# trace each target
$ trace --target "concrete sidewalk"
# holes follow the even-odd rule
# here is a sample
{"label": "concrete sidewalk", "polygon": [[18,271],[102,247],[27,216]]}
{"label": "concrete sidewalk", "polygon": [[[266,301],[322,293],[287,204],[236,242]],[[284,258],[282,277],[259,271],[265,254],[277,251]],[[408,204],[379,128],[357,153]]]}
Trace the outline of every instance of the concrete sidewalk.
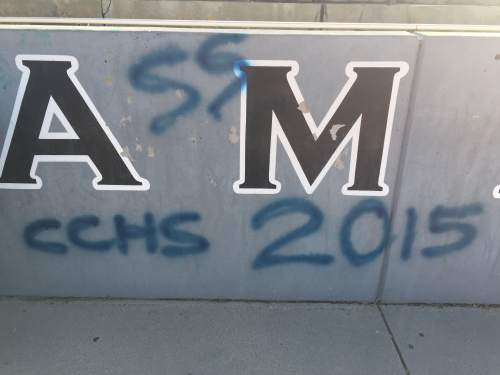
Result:
{"label": "concrete sidewalk", "polygon": [[114,374],[127,375],[166,374],[170,375],[289,374],[378,374],[382,375],[399,374],[500,374],[500,308],[397,306],[315,303],[272,303],[93,300],[23,300],[6,298],[0,300],[0,375]]}

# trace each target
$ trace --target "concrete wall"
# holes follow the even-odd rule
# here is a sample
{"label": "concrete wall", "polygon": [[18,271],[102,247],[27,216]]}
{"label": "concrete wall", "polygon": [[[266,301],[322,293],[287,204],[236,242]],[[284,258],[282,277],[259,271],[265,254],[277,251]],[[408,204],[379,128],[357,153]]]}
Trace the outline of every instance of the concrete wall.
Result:
{"label": "concrete wall", "polygon": [[199,1],[167,0],[2,0],[0,7],[0,16],[17,17],[75,17],[120,18],[175,19],[218,20],[292,21],[353,22],[438,23],[455,24],[500,24],[500,5],[497,0],[395,0],[345,1],[328,0],[322,1],[311,0],[297,1],[269,1],[221,0],[217,1],[207,0]]}
{"label": "concrete wall", "polygon": [[[93,171],[84,163],[40,163],[35,173],[44,181],[40,190],[13,189],[8,185],[0,189],[0,295],[266,299],[271,300],[332,300],[418,302],[500,303],[499,200],[492,197],[493,187],[499,184],[498,161],[500,92],[495,84],[500,76],[498,52],[499,33],[320,32],[210,31],[159,29],[147,31],[53,30],[49,28],[9,30],[8,26],[1,30],[0,73],[0,142],[6,140],[9,127],[22,75],[14,61],[17,54],[72,55],[80,62],[77,77],[137,172],[151,184],[148,191],[98,191],[92,187]],[[306,194],[286,153],[278,146],[276,175],[283,185],[279,195],[239,195],[232,188],[240,173],[240,84],[231,67],[240,60],[295,60],[301,68],[297,80],[307,104],[300,111],[310,112],[318,123],[346,83],[346,65],[351,61],[404,61],[410,69],[401,80],[396,102],[385,179],[390,191],[386,196],[371,197],[344,195],[340,191],[349,178],[350,144],[341,154],[313,194]],[[49,132],[65,131],[55,116]]]}
{"label": "concrete wall", "polygon": [[[0,70],[1,90],[0,142],[4,140],[21,74],[13,61],[17,53],[69,54],[77,57],[81,66],[78,75],[126,153],[154,185],[149,193],[98,193],[86,182],[92,174],[83,167],[41,165],[45,188],[36,192],[0,190],[3,247],[0,256],[0,294],[83,296],[344,300],[369,301],[379,298],[391,302],[439,302],[500,303],[500,268],[496,223],[500,221],[491,192],[496,183],[496,134],[498,94],[494,84],[498,76],[497,33],[463,35],[427,32],[371,36],[353,33],[314,37],[254,35],[216,46],[246,58],[292,59],[300,63],[299,81],[315,119],[321,117],[345,81],[342,68],[351,58],[407,60],[411,70],[401,83],[386,180],[392,189],[388,196],[376,199],[391,220],[388,227],[376,216],[364,213],[349,232],[361,257],[353,258],[345,241],[347,221],[367,204],[363,199],[343,196],[339,191],[347,176],[349,152],[344,152],[323,184],[328,187],[306,196],[286,156],[279,156],[279,169],[288,189],[273,198],[257,197],[242,200],[230,188],[238,174],[239,102],[236,94],[223,95],[234,78],[229,70],[217,75],[196,61],[197,54],[210,40],[212,34],[177,34],[156,29],[157,33],[104,32],[4,31]],[[42,0],[3,0],[0,5],[0,17],[68,17],[190,20],[231,20],[429,24],[500,25],[500,6],[497,0],[299,1]],[[200,223],[187,226],[211,244],[203,254],[176,258],[162,257],[160,247],[169,244],[158,225],[154,233],[161,239],[157,254],[148,253],[143,239],[131,240],[127,256],[115,245],[101,254],[72,241],[67,231],[70,224],[83,215],[92,215],[100,221],[91,239],[116,239],[115,217],[140,225],[149,212],[157,223],[179,212],[200,214]],[[278,252],[297,255],[324,250],[332,259],[325,267],[293,262],[258,270],[251,267],[258,255],[281,235],[302,226],[301,203],[319,210],[319,230],[289,243]],[[134,84],[129,77],[131,67],[156,52],[160,53],[173,44],[180,49],[183,63],[160,61],[160,72],[176,78],[177,90],[163,88],[156,95]],[[25,238],[30,224],[53,218],[62,226],[59,230],[42,232],[42,238],[64,245],[64,255],[43,251]],[[177,102],[187,98],[193,87],[199,98],[192,108],[174,117],[173,126],[159,135],[150,129],[154,120],[175,110]],[[287,205],[290,216],[273,219],[260,230],[252,229],[252,219],[275,203]],[[381,252],[370,253],[390,231],[391,236]],[[314,61],[329,61],[334,68],[316,65]],[[318,39],[333,44],[325,50]]]}

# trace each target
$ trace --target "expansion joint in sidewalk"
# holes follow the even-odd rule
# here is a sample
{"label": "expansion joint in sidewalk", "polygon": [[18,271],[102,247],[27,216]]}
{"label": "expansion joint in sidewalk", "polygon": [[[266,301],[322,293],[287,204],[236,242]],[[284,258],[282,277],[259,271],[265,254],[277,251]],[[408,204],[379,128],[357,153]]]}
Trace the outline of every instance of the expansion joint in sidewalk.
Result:
{"label": "expansion joint in sidewalk", "polygon": [[401,351],[394,336],[386,318],[382,309],[379,303],[375,304],[381,315],[382,319],[389,334],[394,347],[398,355],[400,361],[404,369],[406,375],[411,375],[410,371],[404,359]]}

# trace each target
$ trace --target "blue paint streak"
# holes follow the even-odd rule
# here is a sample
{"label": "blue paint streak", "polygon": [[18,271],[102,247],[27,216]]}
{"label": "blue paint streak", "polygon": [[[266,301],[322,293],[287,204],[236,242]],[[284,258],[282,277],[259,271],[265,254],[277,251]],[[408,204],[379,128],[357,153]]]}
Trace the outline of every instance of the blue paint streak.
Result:
{"label": "blue paint streak", "polygon": [[157,237],[154,216],[148,212],[144,214],[144,226],[141,226],[127,223],[125,217],[122,215],[114,215],[115,228],[117,237],[116,242],[119,250],[122,254],[127,255],[129,247],[129,240],[134,239],[145,239],[147,252],[151,254],[155,253],[158,247],[158,241]]}
{"label": "blue paint streak", "polygon": [[228,86],[226,86],[223,90],[214,100],[210,102],[207,108],[208,113],[212,116],[215,120],[220,121],[222,120],[222,113],[221,113],[223,105],[240,92],[240,82],[237,80],[231,82]]}
{"label": "blue paint streak", "polygon": [[26,226],[23,235],[24,239],[28,247],[37,250],[53,254],[65,254],[68,250],[67,246],[61,243],[55,242],[51,242],[43,241],[37,238],[42,232],[52,230],[60,229],[62,225],[60,221],[56,219],[52,218],[45,218],[34,221]]}
{"label": "blue paint streak", "polygon": [[407,222],[405,229],[405,233],[403,241],[402,249],[401,254],[401,259],[405,261],[410,259],[412,254],[412,250],[416,236],[416,227],[418,219],[418,215],[416,209],[413,207],[411,207],[406,210]]}
{"label": "blue paint streak", "polygon": [[[235,96],[246,89],[246,78],[243,73],[240,77],[234,80],[227,86],[223,90],[208,106],[207,111],[218,121],[222,120],[222,116],[221,111],[224,104],[225,104]],[[248,66],[248,62],[244,60],[238,61],[238,66]]]}
{"label": "blue paint streak", "polygon": [[154,94],[163,93],[168,90],[168,85],[165,84],[165,78],[162,76],[154,73],[153,70],[162,66],[173,66],[185,61],[189,58],[188,53],[179,47],[172,45],[162,49],[151,53],[142,57],[139,62],[136,63],[131,66],[128,72],[129,80],[133,87],[139,90]]}
{"label": "blue paint streak", "polygon": [[[195,60],[199,67],[207,73],[217,75],[229,73],[233,70],[235,63],[243,64],[247,64],[243,57],[236,53],[230,52],[226,52],[216,51],[219,47],[233,44],[240,43],[246,39],[248,35],[240,34],[218,34],[209,37],[202,43],[195,56]],[[227,86],[208,104],[207,111],[216,121],[222,121],[222,107],[240,92],[240,79],[235,79]]]}
{"label": "blue paint streak", "polygon": [[175,124],[180,116],[186,115],[195,109],[199,104],[201,100],[201,96],[197,89],[186,83],[177,80],[171,79],[154,72],[154,69],[163,66],[173,66],[186,61],[189,57],[186,51],[174,45],[172,45],[161,50],[153,52],[145,56],[137,63],[131,66],[128,73],[129,80],[135,89],[147,92],[151,94],[156,94],[179,90],[183,91],[185,95],[184,101],[175,108],[163,114],[156,116],[152,121],[150,128],[153,133],[159,135]]}
{"label": "blue paint streak", "polygon": [[186,231],[177,229],[178,226],[184,223],[195,222],[201,221],[201,217],[199,213],[195,212],[179,212],[163,219],[159,225],[159,229],[166,238],[172,241],[192,246],[180,246],[170,245],[164,246],[161,250],[162,254],[168,257],[177,257],[200,254],[207,251],[210,245],[209,241],[205,237]]}
{"label": "blue paint streak", "polygon": [[172,80],[168,80],[169,90],[182,90],[186,95],[185,101],[169,112],[156,116],[152,121],[150,128],[153,133],[157,135],[161,135],[169,128],[176,124],[178,117],[188,114],[197,107],[201,100],[201,97],[197,90],[188,84]]}
{"label": "blue paint streak", "polygon": [[244,41],[248,36],[244,34],[216,34],[207,38],[200,46],[195,56],[195,61],[202,70],[210,74],[220,75],[230,72],[233,68],[235,61],[244,59],[239,54],[231,52],[223,52],[217,51],[217,48],[233,44],[238,44]]}
{"label": "blue paint streak", "polygon": [[266,223],[279,217],[299,213],[306,215],[310,218],[305,224],[283,235],[260,251],[253,263],[253,268],[257,269],[289,263],[303,263],[317,265],[327,265],[334,262],[334,257],[330,255],[326,254],[313,253],[297,255],[281,255],[275,253],[281,248],[294,241],[312,234],[321,228],[323,221],[323,215],[320,209],[310,202],[304,199],[294,198],[286,198],[271,203],[264,207],[253,216],[251,223],[253,229],[256,230],[263,228]]}
{"label": "blue paint streak", "polygon": [[473,224],[467,223],[461,223],[457,221],[450,221],[446,222],[443,220],[456,219],[464,219],[468,217],[482,214],[483,210],[482,204],[477,203],[467,205],[458,207],[445,207],[440,205],[435,207],[431,212],[429,218],[429,232],[437,234],[450,232],[454,232],[460,235],[456,241],[445,245],[424,247],[421,251],[422,255],[427,258],[434,258],[450,254],[450,253],[462,250],[471,244],[477,236],[477,229]]}
{"label": "blue paint streak", "polygon": [[[366,199],[354,206],[346,216],[341,227],[340,240],[341,251],[347,259],[351,265],[358,267],[369,263],[375,260],[384,250],[389,244],[391,240],[389,215],[385,206],[383,203],[375,199]],[[373,250],[363,254],[359,253],[352,243],[352,230],[354,222],[366,214],[375,214],[375,216],[383,221],[383,235],[381,241]]]}
{"label": "blue paint streak", "polygon": [[85,215],[76,217],[69,221],[67,228],[67,235],[70,242],[75,245],[85,250],[95,251],[100,252],[108,251],[114,246],[115,242],[114,240],[107,240],[93,241],[87,240],[81,237],[82,232],[92,228],[96,228],[100,225],[100,220],[97,216],[93,215]]}

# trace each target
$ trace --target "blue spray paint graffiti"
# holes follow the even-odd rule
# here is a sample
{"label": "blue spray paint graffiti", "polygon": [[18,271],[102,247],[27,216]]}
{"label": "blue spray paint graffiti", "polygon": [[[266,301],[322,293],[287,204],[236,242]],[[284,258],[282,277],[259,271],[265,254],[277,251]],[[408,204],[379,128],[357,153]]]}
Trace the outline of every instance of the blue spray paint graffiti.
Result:
{"label": "blue spray paint graffiti", "polygon": [[[375,199],[368,199],[362,201],[353,207],[346,216],[341,227],[340,242],[341,252],[347,259],[351,265],[360,266],[369,263],[377,258],[387,247],[391,240],[390,221],[388,212],[383,202]],[[359,253],[354,246],[352,242],[352,231],[354,223],[365,214],[374,214],[377,218],[382,220],[383,224],[383,234],[379,244],[372,250],[364,254]]]}
{"label": "blue spray paint graffiti", "polygon": [[[202,70],[210,74],[223,74],[232,73],[235,63],[242,64],[246,64],[244,58],[236,53],[215,51],[218,47],[236,43],[240,43],[248,37],[242,34],[220,34],[209,37],[201,45],[196,55],[196,61]],[[207,110],[215,120],[222,120],[222,115],[221,110],[224,104],[235,96],[240,93],[240,79],[236,78],[227,86],[223,89],[221,93],[208,104]]]}
{"label": "blue spray paint graffiti", "polygon": [[327,254],[312,253],[296,255],[289,255],[275,254],[279,249],[294,241],[312,234],[316,232],[321,228],[323,221],[323,214],[319,208],[309,201],[297,198],[280,199],[264,207],[255,214],[252,219],[252,227],[255,231],[261,229],[266,223],[279,217],[297,213],[301,213],[309,217],[309,220],[301,226],[283,235],[261,250],[253,263],[253,269],[259,269],[280,264],[293,263],[306,263],[320,265],[328,265],[334,261],[334,257]]}
{"label": "blue spray paint graffiti", "polygon": [[144,224],[143,226],[127,223],[125,217],[122,215],[115,215],[114,220],[116,232],[117,247],[122,254],[127,255],[129,248],[129,240],[145,239],[146,249],[148,253],[153,254],[157,251],[158,243],[154,216],[147,211],[144,215]]}
{"label": "blue spray paint graffiti", "polygon": [[[350,264],[356,267],[364,266],[373,262],[395,241],[396,236],[391,233],[389,213],[383,202],[375,199],[366,199],[351,208],[343,220],[339,235],[341,252]],[[259,230],[269,221],[275,218],[300,212],[310,216],[310,220],[303,226],[283,235],[259,252],[253,263],[253,268],[258,269],[275,265],[289,263],[302,263],[326,265],[334,261],[334,257],[324,254],[306,254],[294,256],[277,255],[275,252],[293,241],[313,233],[320,229],[323,221],[323,214],[316,206],[304,199],[294,198],[279,200],[264,207],[256,213],[252,219],[252,226],[253,230]],[[465,219],[470,216],[477,215],[483,212],[482,205],[476,203],[465,206],[448,208],[439,205],[429,214],[429,232],[436,233],[457,232],[461,234],[461,238],[452,244],[426,247],[421,250],[422,255],[427,258],[444,256],[452,252],[464,249],[472,243],[477,235],[477,229],[473,224],[456,222],[444,223],[440,220],[447,218]],[[370,251],[361,253],[356,249],[352,241],[356,221],[366,215],[371,215],[382,222],[382,235],[379,243]],[[417,231],[418,216],[415,207],[409,207],[406,212],[407,217],[401,253],[401,258],[404,262],[410,259]],[[362,228],[357,230],[356,234],[361,234]]]}
{"label": "blue spray paint graffiti", "polygon": [[[130,242],[139,240],[144,241],[146,253],[152,255],[160,251],[165,257],[174,258],[203,254],[209,250],[210,242],[206,237],[178,228],[190,224],[201,223],[202,217],[197,211],[176,212],[161,219],[158,223],[152,213],[146,212],[143,217],[143,224],[128,223],[124,215],[118,214],[113,217],[114,235],[98,239],[89,240],[89,232],[98,228],[101,223],[100,218],[94,215],[77,216],[69,220],[65,227],[67,242],[62,241],[60,231],[64,226],[62,222],[55,218],[43,218],[30,223],[24,228],[23,238],[28,248],[50,254],[67,254],[72,246],[80,249],[97,253],[105,253],[116,247],[121,255],[129,254]],[[251,218],[251,228],[257,232],[274,220],[284,220],[288,217],[299,215],[305,216],[306,220],[303,224],[279,236],[258,252],[252,263],[252,268],[256,270],[267,269],[277,265],[296,264],[326,266],[336,262],[333,254],[305,251],[297,255],[283,254],[286,246],[319,232],[323,228],[324,214],[316,205],[307,199],[297,198],[284,198],[272,202],[259,209]],[[389,213],[383,202],[375,199],[365,199],[352,207],[342,219],[338,236],[341,253],[350,265],[359,267],[374,263],[396,238],[391,231]],[[449,244],[428,246],[421,249],[420,253],[424,258],[431,259],[446,256],[466,248],[472,244],[478,233],[477,227],[471,223],[464,222],[465,219],[481,214],[484,210],[481,204],[476,203],[457,207],[436,206],[429,214],[428,229],[432,234],[457,234],[459,239]],[[354,246],[353,239],[368,229],[356,223],[365,216],[374,219],[382,223],[382,233],[379,241],[368,251],[361,251]],[[406,210],[406,224],[404,230],[400,257],[402,261],[409,261],[412,257],[414,243],[417,235],[418,213],[413,206]],[[46,235],[59,236],[59,242],[44,239]],[[160,248],[159,233],[169,242]]]}
{"label": "blue spray paint graffiti", "polygon": [[166,238],[177,243],[185,244],[186,246],[182,246],[168,245],[162,248],[163,255],[170,257],[177,257],[189,255],[194,255],[202,253],[208,250],[210,244],[206,238],[183,230],[176,229],[181,223],[196,222],[202,221],[199,213],[195,212],[182,212],[167,217],[162,220],[159,226],[161,231]]}
{"label": "blue spray paint graffiti", "polygon": [[217,34],[209,37],[201,44],[195,56],[195,60],[199,67],[207,73],[219,75],[221,74],[225,74],[232,71],[235,62],[244,58],[237,53],[216,51],[220,46],[226,46],[232,44],[240,43],[246,39],[248,35],[240,34]]}
{"label": "blue spray paint graffiti", "polygon": [[110,250],[115,245],[116,241],[114,240],[89,240],[82,237],[81,233],[92,228],[97,228],[100,224],[100,218],[94,215],[84,215],[73,218],[67,225],[67,235],[70,242],[79,247],[86,250],[102,252]]}
{"label": "blue spray paint graffiti", "polygon": [[44,241],[39,239],[38,236],[43,232],[60,229],[62,225],[60,221],[56,219],[52,218],[44,218],[33,222],[26,226],[23,237],[26,243],[29,248],[36,249],[40,251],[49,253],[54,254],[65,254],[68,250],[67,246],[61,243],[55,242]]}
{"label": "blue spray paint graffiti", "polygon": [[185,96],[184,100],[175,108],[163,114],[156,116],[152,121],[150,128],[154,134],[161,134],[170,127],[174,125],[179,117],[188,113],[196,108],[201,101],[201,97],[197,89],[186,83],[166,77],[153,71],[162,66],[173,66],[186,61],[188,58],[188,54],[178,46],[172,45],[162,50],[156,51],[143,57],[140,62],[133,65],[129,70],[129,79],[133,87],[139,90],[153,94],[158,94],[172,91],[181,90]]}
{"label": "blue spray paint graffiti", "polygon": [[463,223],[455,221],[444,221],[451,219],[464,219],[471,216],[478,215],[483,211],[482,206],[476,203],[459,207],[450,207],[438,206],[433,209],[430,214],[428,230],[432,233],[441,234],[448,232],[456,232],[460,234],[460,238],[454,242],[449,244],[436,246],[431,246],[423,248],[421,252],[424,257],[432,258],[441,256],[464,249],[471,244],[477,235],[477,228],[473,225],[469,223]]}
{"label": "blue spray paint graffiti", "polygon": [[[144,56],[136,63],[131,66],[128,72],[128,77],[131,84],[135,89],[151,94],[161,94],[171,91],[183,93],[184,99],[178,106],[167,112],[154,117],[150,126],[151,131],[158,136],[177,123],[179,118],[193,111],[200,105],[202,98],[199,90],[189,83],[169,78],[157,71],[162,67],[171,67],[189,61],[189,53],[177,45],[170,45],[163,49]],[[242,34],[217,34],[209,37],[201,44],[194,57],[196,64],[205,72],[212,75],[218,75],[231,73],[236,62],[241,61],[241,64],[245,64],[244,58],[236,53],[218,51],[219,48],[230,45],[240,43],[248,37]],[[222,121],[222,107],[240,92],[240,84],[239,79],[233,79],[207,106],[207,112],[217,121]]]}
{"label": "blue spray paint graffiti", "polygon": [[417,212],[414,207],[411,207],[406,210],[407,222],[406,227],[401,253],[401,260],[407,260],[411,258],[413,245],[415,241],[416,235],[416,228],[418,220]]}
{"label": "blue spray paint graffiti", "polygon": [[128,223],[124,215],[118,214],[113,217],[114,229],[114,238],[101,240],[90,240],[84,237],[83,234],[99,227],[101,221],[96,215],[84,215],[71,218],[66,226],[66,236],[70,246],[62,242],[47,241],[42,239],[43,234],[52,232],[53,235],[57,235],[61,238],[60,230],[63,226],[59,220],[52,218],[45,218],[34,221],[26,226],[23,235],[26,245],[31,249],[53,254],[66,254],[71,246],[87,251],[98,253],[108,252],[115,246],[121,255],[128,255],[131,240],[144,240],[147,254],[155,254],[158,250],[159,246],[158,231],[162,234],[165,239],[172,243],[161,248],[161,253],[167,257],[179,257],[200,254],[208,250],[210,243],[205,237],[177,228],[185,223],[201,221],[201,216],[195,212],[178,212],[163,218],[157,226],[153,213],[145,212],[143,225]]}

